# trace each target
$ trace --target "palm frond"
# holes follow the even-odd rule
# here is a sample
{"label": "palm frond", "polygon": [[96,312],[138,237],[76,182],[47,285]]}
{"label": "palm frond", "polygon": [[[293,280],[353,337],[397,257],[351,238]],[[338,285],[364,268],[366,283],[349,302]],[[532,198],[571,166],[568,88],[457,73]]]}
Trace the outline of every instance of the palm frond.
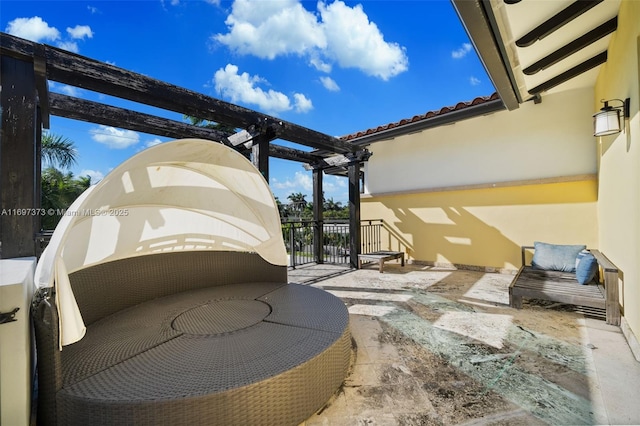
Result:
{"label": "palm frond", "polygon": [[73,141],[59,135],[54,135],[50,133],[43,133],[42,138],[42,158],[47,165],[60,167],[66,169],[75,164],[76,164],[78,154]]}

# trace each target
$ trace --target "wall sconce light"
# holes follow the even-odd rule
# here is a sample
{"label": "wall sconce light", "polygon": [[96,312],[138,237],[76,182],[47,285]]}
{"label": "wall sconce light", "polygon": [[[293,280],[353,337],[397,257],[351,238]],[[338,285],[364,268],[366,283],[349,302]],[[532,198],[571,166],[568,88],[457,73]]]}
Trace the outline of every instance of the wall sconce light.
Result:
{"label": "wall sconce light", "polygon": [[[630,116],[630,98],[626,98],[624,101],[617,99],[612,99],[607,101],[601,100],[604,104],[604,107],[597,113],[593,115],[594,121],[594,136],[602,136],[614,134],[620,132],[624,126],[624,119],[628,119]],[[608,102],[620,102],[621,106],[610,106]],[[623,120],[621,124],[620,115],[622,111]]]}

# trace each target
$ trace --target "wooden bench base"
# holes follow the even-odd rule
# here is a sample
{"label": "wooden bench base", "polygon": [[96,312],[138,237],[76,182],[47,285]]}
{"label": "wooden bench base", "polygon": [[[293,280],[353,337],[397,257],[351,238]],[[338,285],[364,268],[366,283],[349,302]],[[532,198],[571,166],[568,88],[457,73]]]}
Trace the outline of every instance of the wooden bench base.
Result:
{"label": "wooden bench base", "polygon": [[[535,269],[528,265],[522,266],[509,287],[509,302],[511,307],[521,309],[523,298],[544,300],[577,306],[581,306],[603,310],[606,314],[606,323],[614,325],[620,325],[621,317],[618,296],[618,270],[603,254],[596,250],[589,250],[595,256],[602,271],[604,280],[604,286],[599,283],[598,276],[590,283],[585,285],[579,284],[574,273]],[[532,247],[523,247],[523,263],[524,261],[524,250]]]}
{"label": "wooden bench base", "polygon": [[528,265],[521,269],[509,288],[510,306],[520,309],[522,305],[522,298],[538,299],[574,305],[605,309],[605,296],[604,287],[595,282],[584,285],[580,285],[577,281],[574,274],[555,271],[547,271],[534,269]]}
{"label": "wooden bench base", "polygon": [[363,261],[375,262],[379,262],[379,272],[383,273],[384,262],[390,260],[397,259],[401,259],[401,266],[404,266],[405,263],[404,258],[404,252],[392,251],[377,251],[372,253],[360,254],[358,256],[358,269],[361,269]]}

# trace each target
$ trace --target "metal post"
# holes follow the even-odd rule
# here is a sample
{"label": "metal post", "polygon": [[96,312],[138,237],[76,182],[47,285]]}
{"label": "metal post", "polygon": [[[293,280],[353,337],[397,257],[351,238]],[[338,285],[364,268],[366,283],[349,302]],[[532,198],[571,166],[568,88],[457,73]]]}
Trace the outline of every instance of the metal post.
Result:
{"label": "metal post", "polygon": [[316,263],[321,264],[324,262],[324,240],[323,207],[323,173],[321,169],[313,169],[313,203],[314,237],[314,256]]}
{"label": "metal post", "polygon": [[290,223],[289,233],[290,239],[290,266],[295,269],[296,263],[296,257],[295,236],[295,227],[293,223]]}
{"label": "metal post", "polygon": [[360,161],[354,161],[348,165],[349,195],[349,212],[350,218],[349,222],[350,244],[350,263],[352,268],[358,268],[358,255],[360,252],[361,246],[360,201]]}

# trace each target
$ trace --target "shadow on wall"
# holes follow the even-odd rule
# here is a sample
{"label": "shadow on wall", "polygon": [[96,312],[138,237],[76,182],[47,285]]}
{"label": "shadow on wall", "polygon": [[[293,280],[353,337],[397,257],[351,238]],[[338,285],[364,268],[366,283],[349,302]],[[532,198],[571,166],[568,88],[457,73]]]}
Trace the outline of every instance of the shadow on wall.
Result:
{"label": "shadow on wall", "polygon": [[381,235],[381,243],[383,248],[393,251],[400,251],[405,252],[406,255],[413,257],[413,251],[414,251],[412,243],[408,240],[394,228],[385,222],[383,222],[383,231]]}
{"label": "shadow on wall", "polygon": [[387,237],[390,249],[406,247],[406,251],[413,260],[440,263],[486,267],[516,269],[521,266],[521,245],[532,245],[534,241],[544,241],[562,244],[584,244],[597,247],[597,185],[595,179],[583,181],[452,191],[373,197],[363,202],[363,210],[367,216],[378,216],[383,218],[389,233]]}
{"label": "shadow on wall", "polygon": [[[507,238],[496,228],[488,225],[461,206],[447,206],[441,208],[450,223],[425,223],[424,219],[415,214],[409,209],[400,209],[394,210],[396,216],[399,220],[394,224],[402,233],[410,233],[416,229],[421,229],[418,238],[413,238],[413,256],[415,260],[423,260],[439,263],[447,263],[474,266],[486,266],[502,268],[519,267],[520,246]],[[496,264],[495,259],[505,259],[504,264]]]}

